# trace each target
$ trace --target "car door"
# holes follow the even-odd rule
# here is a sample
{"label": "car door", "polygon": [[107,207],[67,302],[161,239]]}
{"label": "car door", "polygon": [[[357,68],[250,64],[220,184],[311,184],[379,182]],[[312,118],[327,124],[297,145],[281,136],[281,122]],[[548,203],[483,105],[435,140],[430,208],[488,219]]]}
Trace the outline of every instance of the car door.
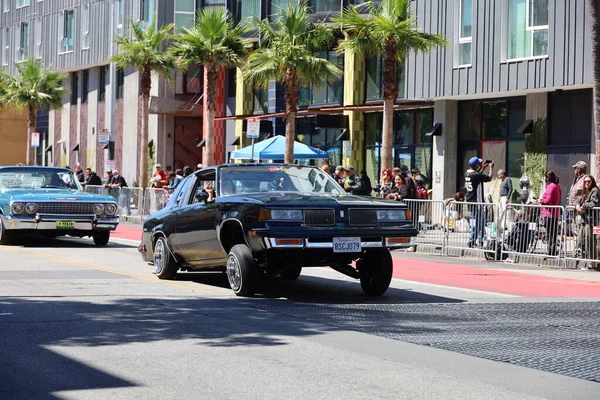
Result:
{"label": "car door", "polygon": [[177,213],[176,240],[177,251],[184,259],[187,263],[194,264],[206,264],[222,257],[220,245],[217,239],[216,227],[218,210],[216,202],[207,202],[202,199],[198,199],[197,194],[203,192],[204,186],[208,182],[212,183],[214,188],[216,173],[215,168],[199,172],[194,186],[190,192],[185,205],[181,205]]}

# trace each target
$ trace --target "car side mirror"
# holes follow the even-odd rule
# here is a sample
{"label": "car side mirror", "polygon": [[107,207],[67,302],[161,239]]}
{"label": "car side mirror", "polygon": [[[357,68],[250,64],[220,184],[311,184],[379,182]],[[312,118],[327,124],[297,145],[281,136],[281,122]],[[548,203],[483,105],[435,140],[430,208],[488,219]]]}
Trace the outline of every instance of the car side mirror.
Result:
{"label": "car side mirror", "polygon": [[200,202],[201,201],[205,201],[209,198],[208,193],[204,192],[197,192],[195,196],[196,201]]}

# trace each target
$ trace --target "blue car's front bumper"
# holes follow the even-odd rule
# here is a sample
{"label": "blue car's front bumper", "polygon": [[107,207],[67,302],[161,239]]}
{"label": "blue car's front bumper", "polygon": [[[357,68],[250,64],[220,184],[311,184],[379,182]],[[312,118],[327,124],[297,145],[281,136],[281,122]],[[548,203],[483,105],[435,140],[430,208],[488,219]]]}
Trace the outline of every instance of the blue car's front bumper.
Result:
{"label": "blue car's front bumper", "polygon": [[[50,214],[36,214],[38,215],[27,217],[16,217],[1,215],[5,229],[10,230],[41,230],[50,231],[54,230],[59,231],[90,231],[115,230],[119,222],[119,217],[105,218],[98,218],[94,215],[72,215]],[[71,226],[65,227],[59,227],[59,222],[72,222]]]}

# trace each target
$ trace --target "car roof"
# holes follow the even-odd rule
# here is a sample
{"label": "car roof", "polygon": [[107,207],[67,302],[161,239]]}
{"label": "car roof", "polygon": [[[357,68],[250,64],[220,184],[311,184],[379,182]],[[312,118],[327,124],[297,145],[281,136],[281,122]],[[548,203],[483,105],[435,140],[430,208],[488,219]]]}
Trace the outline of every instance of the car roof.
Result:
{"label": "car roof", "polygon": [[315,166],[307,165],[296,164],[276,163],[230,163],[228,164],[223,164],[216,167],[218,168],[241,167],[301,167],[316,168]]}
{"label": "car roof", "polygon": [[66,168],[60,167],[38,166],[0,166],[0,171],[3,170],[46,170],[56,172],[68,172],[72,170]]}

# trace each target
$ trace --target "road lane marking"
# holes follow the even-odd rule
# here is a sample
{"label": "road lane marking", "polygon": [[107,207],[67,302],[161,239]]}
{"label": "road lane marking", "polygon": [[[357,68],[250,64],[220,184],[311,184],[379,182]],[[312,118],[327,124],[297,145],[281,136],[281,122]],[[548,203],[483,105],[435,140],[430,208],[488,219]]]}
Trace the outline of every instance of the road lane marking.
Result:
{"label": "road lane marking", "polygon": [[32,256],[57,262],[89,269],[132,278],[149,282],[183,289],[187,289],[201,293],[214,295],[227,296],[227,294],[211,289],[202,289],[197,287],[192,284],[186,284],[170,281],[161,280],[154,276],[142,274],[127,273],[119,270],[107,267],[101,267],[75,260],[58,257],[44,253],[32,251],[26,251],[21,249],[2,246],[1,245],[0,250],[3,250]]}
{"label": "road lane marking", "polygon": [[13,313],[9,313],[7,312],[5,313],[0,313],[0,316],[8,316],[13,315]]}

